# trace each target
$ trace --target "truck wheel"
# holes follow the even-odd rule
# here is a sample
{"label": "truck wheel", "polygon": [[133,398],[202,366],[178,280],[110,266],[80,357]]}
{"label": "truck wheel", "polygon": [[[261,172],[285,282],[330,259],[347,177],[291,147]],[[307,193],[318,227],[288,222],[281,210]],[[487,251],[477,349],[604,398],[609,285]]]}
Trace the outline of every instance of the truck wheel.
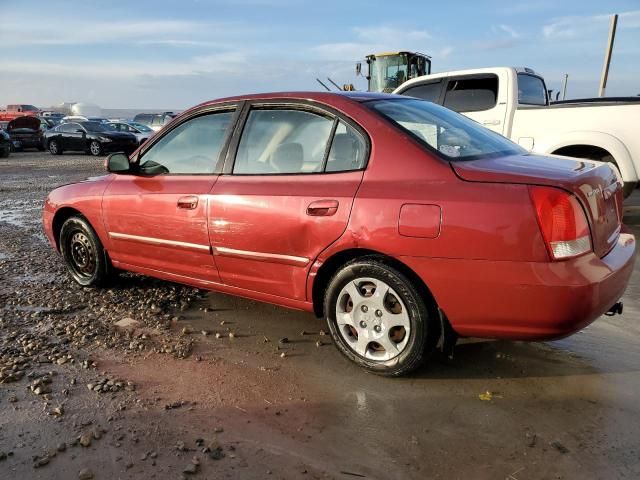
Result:
{"label": "truck wheel", "polygon": [[439,322],[430,316],[427,304],[415,285],[402,273],[392,266],[386,263],[383,257],[371,256],[357,259],[340,269],[331,280],[325,294],[324,311],[330,332],[340,352],[349,359],[370,372],[387,376],[398,376],[408,373],[421,365],[429,349],[434,347],[440,335]]}
{"label": "truck wheel", "polygon": [[61,146],[58,141],[54,139],[50,141],[48,147],[51,154],[56,155],[62,155],[63,152]]}
{"label": "truck wheel", "polygon": [[79,285],[87,287],[104,286],[108,281],[110,274],[110,268],[106,254],[99,238],[87,220],[78,215],[68,218],[64,223],[60,231],[59,244],[62,255],[68,270],[72,277]]}

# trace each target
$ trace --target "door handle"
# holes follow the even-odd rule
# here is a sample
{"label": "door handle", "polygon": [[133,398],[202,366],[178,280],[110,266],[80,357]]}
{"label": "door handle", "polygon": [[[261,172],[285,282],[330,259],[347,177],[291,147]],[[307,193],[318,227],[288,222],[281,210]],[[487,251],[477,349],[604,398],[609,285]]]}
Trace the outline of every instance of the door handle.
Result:
{"label": "door handle", "polygon": [[494,119],[490,120],[486,120],[481,123],[484,125],[489,125],[493,126],[500,125],[501,123],[501,121],[497,119]]}
{"label": "door handle", "polygon": [[319,200],[315,201],[308,205],[306,213],[310,216],[330,216],[334,215],[337,211],[339,204],[338,200]]}
{"label": "door handle", "polygon": [[186,196],[179,198],[177,202],[177,207],[183,209],[194,209],[197,207],[198,203],[198,197],[196,196]]}

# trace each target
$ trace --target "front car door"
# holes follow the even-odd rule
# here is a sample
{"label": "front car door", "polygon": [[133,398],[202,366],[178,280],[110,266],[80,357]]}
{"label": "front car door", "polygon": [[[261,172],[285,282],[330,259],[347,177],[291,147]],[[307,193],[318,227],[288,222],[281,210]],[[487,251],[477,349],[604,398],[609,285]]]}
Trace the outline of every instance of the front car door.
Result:
{"label": "front car door", "polygon": [[110,242],[109,254],[115,265],[121,264],[131,270],[169,273],[188,283],[189,279],[218,282],[219,278],[211,250],[207,220],[208,194],[215,182],[222,165],[221,157],[235,118],[235,105],[226,105],[194,114],[156,138],[138,157],[136,173],[119,175],[111,182],[104,195],[103,215]]}
{"label": "front car door", "polygon": [[82,134],[83,130],[79,123],[67,123],[63,124],[61,128],[62,132],[61,138],[62,148],[66,150],[82,150]]}
{"label": "front car door", "polygon": [[335,113],[306,103],[275,104],[267,102],[246,105],[238,128],[230,147],[223,174],[214,185],[209,206],[209,230],[217,265],[223,282],[228,285],[291,299],[305,299],[306,278],[314,259],[343,233],[347,225],[353,200],[362,179],[369,148],[368,137],[357,125]]}

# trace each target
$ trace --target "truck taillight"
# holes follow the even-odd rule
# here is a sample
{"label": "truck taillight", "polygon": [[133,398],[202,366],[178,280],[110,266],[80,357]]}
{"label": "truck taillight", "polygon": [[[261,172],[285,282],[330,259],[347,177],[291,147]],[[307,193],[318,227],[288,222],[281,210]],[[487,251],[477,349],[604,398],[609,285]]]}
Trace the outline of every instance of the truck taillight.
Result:
{"label": "truck taillight", "polygon": [[550,187],[530,186],[529,191],[537,217],[542,234],[552,259],[559,260],[574,257],[586,253],[592,249],[591,244],[589,226],[584,212],[576,197],[560,189]]}

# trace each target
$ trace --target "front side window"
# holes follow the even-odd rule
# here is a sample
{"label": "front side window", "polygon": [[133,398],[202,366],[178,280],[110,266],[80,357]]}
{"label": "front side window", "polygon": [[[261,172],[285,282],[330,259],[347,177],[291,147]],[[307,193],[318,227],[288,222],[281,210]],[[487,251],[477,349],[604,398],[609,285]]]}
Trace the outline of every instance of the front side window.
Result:
{"label": "front side window", "polygon": [[527,153],[524,149],[502,136],[483,127],[471,120],[450,110],[426,101],[408,98],[402,98],[391,100],[377,100],[364,103],[376,112],[420,140],[431,148],[436,150],[448,160],[452,161],[467,160]]}
{"label": "front side window", "polygon": [[498,77],[494,75],[487,75],[489,76],[477,78],[466,78],[449,80],[447,85],[444,102],[444,106],[457,112],[469,112],[487,110],[494,108],[497,102],[498,84]]}
{"label": "front side window", "polygon": [[237,152],[233,170],[233,174],[292,174],[321,172],[323,166],[325,155],[333,124],[333,119],[309,111],[280,109],[261,109],[250,111]]}
{"label": "front side window", "polygon": [[526,105],[541,105],[543,106],[547,104],[547,94],[545,85],[542,79],[538,77],[526,74],[518,74],[518,103]]}
{"label": "front side window", "polygon": [[154,144],[145,152],[140,160],[140,172],[147,174],[210,174],[214,172],[226,135],[231,123],[233,115],[232,111],[211,113],[186,121],[170,131]]}

